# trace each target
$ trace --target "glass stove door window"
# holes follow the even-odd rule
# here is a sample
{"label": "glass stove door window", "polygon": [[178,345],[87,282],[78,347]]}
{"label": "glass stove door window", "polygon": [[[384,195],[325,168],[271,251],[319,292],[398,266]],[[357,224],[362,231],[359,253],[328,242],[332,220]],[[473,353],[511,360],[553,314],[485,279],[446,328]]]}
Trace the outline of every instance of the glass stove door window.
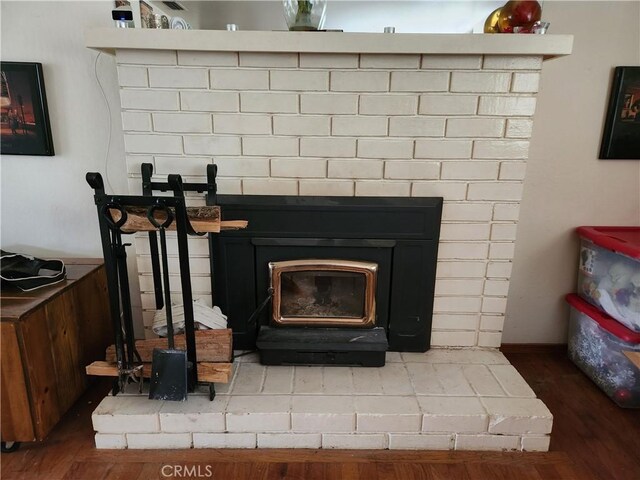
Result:
{"label": "glass stove door window", "polygon": [[366,279],[364,273],[351,272],[312,270],[314,271],[302,271],[282,272],[281,277],[281,304],[280,313],[283,318],[315,318],[365,318]]}

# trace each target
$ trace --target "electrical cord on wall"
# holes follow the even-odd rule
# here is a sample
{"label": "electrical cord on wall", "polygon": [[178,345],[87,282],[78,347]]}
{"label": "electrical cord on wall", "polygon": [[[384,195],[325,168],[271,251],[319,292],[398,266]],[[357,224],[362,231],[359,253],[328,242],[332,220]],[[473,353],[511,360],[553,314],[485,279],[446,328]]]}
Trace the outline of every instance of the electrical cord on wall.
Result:
{"label": "electrical cord on wall", "polygon": [[108,164],[112,132],[111,111],[109,103],[105,93],[104,89],[97,72],[98,61],[103,53],[99,52],[95,59],[94,64],[94,74],[105,104],[107,109],[108,118],[108,136],[106,149],[104,163],[105,178],[111,192],[113,193],[114,191],[113,187],[110,181],[109,175]]}

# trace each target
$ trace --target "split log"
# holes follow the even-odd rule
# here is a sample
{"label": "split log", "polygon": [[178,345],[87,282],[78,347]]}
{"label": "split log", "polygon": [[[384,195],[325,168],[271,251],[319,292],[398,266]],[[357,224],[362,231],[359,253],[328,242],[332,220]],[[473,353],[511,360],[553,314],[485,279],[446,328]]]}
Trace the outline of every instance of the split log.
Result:
{"label": "split log", "polygon": [[236,230],[243,229],[247,228],[248,224],[248,220],[221,220],[220,225],[222,231],[229,230]]}
{"label": "split log", "polygon": [[[230,381],[232,372],[232,363],[227,363],[197,362],[198,381],[212,383],[227,383]],[[118,377],[118,372],[117,366],[113,363],[96,361],[86,366],[86,372],[88,375],[99,376]],[[143,378],[150,378],[151,374],[151,363],[143,363]]]}
{"label": "split log", "polygon": [[[197,232],[209,232],[218,233],[221,229],[221,218],[219,206],[205,206],[201,207],[186,207],[188,217],[193,229]],[[149,222],[147,216],[147,208],[135,206],[124,206],[127,213],[127,220],[121,228],[124,232],[147,231],[153,231],[157,229]],[[166,213],[157,209],[154,213],[154,217],[159,224],[166,220]],[[121,217],[120,211],[116,209],[109,210],[114,221],[119,221]],[[175,218],[167,230],[172,231],[177,230]],[[175,209],[171,209],[174,214],[175,217]]]}
{"label": "split log", "polygon": [[[230,362],[232,355],[232,329],[216,329],[214,330],[199,330],[195,332],[196,344],[197,360],[204,362]],[[167,338],[155,338],[151,339],[139,340],[135,342],[136,349],[140,355],[142,362],[151,362],[154,348],[167,348]],[[178,349],[186,349],[185,334],[174,335],[175,347]],[[109,363],[116,363],[115,345],[110,345],[106,351],[106,361]]]}

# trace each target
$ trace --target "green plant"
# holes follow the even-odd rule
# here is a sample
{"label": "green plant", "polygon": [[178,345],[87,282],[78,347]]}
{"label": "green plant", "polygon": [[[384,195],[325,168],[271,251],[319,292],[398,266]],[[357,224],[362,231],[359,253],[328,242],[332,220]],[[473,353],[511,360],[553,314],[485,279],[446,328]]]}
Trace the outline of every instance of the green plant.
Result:
{"label": "green plant", "polygon": [[301,24],[308,23],[309,19],[312,9],[312,1],[308,0],[298,0],[298,8],[296,16],[296,23]]}

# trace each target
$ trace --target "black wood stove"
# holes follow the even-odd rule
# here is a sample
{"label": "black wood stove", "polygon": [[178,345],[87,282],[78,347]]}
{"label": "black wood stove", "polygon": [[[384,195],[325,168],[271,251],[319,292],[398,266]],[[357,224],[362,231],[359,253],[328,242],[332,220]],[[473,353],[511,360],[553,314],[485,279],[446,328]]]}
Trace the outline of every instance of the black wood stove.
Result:
{"label": "black wood stove", "polygon": [[[250,225],[244,230],[224,232],[212,238],[212,270],[216,302],[228,316],[234,337],[234,349],[259,349],[263,364],[326,364],[376,366],[384,365],[385,350],[423,352],[429,349],[436,265],[443,198],[240,196],[218,195],[218,203],[222,208],[223,220],[247,219]],[[266,306],[258,315],[253,314],[262,305]]]}

